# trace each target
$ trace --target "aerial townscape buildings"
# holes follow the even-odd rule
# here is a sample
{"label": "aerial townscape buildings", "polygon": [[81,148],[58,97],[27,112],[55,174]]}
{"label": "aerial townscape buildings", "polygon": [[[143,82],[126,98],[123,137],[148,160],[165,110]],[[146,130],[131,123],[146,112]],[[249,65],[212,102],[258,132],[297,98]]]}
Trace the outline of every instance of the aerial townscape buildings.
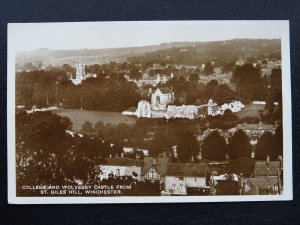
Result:
{"label": "aerial townscape buildings", "polygon": [[282,190],[282,186],[281,174],[283,165],[282,160],[272,161],[269,158],[264,161],[256,161],[254,167],[249,169],[245,174],[239,173],[230,174],[229,170],[229,161],[217,162],[209,162],[204,160],[199,162],[176,163],[172,162],[169,156],[165,152],[156,157],[146,157],[143,159],[131,159],[127,158],[122,154],[118,156],[106,158],[103,164],[97,165],[98,177],[102,181],[119,177],[130,177],[139,182],[143,182],[148,181],[154,183],[156,182],[160,184],[161,195],[165,196],[174,195],[182,196],[187,195],[214,195],[219,193],[216,189],[217,183],[227,182],[229,173],[233,182],[237,182],[240,186],[236,187],[241,195],[252,195],[277,194]]}
{"label": "aerial townscape buildings", "polygon": [[[103,62],[91,63],[97,56],[68,58],[68,64],[62,61],[59,65],[19,64],[16,79],[17,162],[18,184],[37,177],[44,183],[61,182],[60,184],[116,185],[126,184],[129,188],[124,195],[129,196],[150,195],[154,196],[225,195],[278,195],[284,191],[283,176],[282,98],[281,83],[281,62],[278,48],[279,42],[267,40],[273,44],[265,49],[265,44],[255,44],[245,47],[243,42],[236,48],[236,39],[232,45],[228,42],[222,42],[214,48],[215,42],[211,45],[201,44],[131,55],[127,52],[119,56],[114,53],[105,54],[100,57]],[[19,188],[18,193],[25,196],[31,194]],[[31,177],[25,171],[36,171]],[[226,54],[218,51],[224,47]],[[236,55],[227,54],[228,49]],[[245,58],[246,54],[254,57]],[[264,52],[270,48],[272,52]]]}

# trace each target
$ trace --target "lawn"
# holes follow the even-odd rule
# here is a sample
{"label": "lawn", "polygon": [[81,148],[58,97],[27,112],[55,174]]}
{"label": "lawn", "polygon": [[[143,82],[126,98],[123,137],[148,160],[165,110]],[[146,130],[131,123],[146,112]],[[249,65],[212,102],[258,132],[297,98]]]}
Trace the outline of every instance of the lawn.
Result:
{"label": "lawn", "polygon": [[259,117],[259,112],[260,110],[264,111],[265,109],[265,105],[261,105],[247,104],[249,105],[245,105],[245,107],[239,112],[235,114],[240,118],[251,117]]}
{"label": "lawn", "polygon": [[62,110],[55,110],[54,112],[58,115],[68,117],[72,121],[73,125],[73,130],[78,131],[80,131],[83,124],[87,121],[91,122],[94,126],[97,122],[101,121],[105,124],[111,123],[109,124],[116,125],[121,123],[125,123],[129,125],[134,125],[136,122],[136,118],[129,116],[125,116],[120,112],[95,111],[74,109],[64,109]]}

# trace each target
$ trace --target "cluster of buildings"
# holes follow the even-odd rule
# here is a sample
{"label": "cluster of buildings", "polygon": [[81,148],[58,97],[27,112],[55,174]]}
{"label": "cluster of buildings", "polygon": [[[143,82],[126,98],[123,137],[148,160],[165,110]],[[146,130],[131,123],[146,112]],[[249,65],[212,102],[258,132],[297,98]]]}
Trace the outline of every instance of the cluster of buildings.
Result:
{"label": "cluster of buildings", "polygon": [[279,194],[282,189],[282,182],[280,177],[282,170],[282,161],[272,161],[268,160],[255,162],[254,168],[249,169],[246,175],[230,173],[229,161],[222,162],[218,163],[214,162],[208,162],[203,160],[197,163],[193,162],[184,163],[172,162],[165,152],[157,157],[146,157],[143,159],[131,159],[123,157],[107,158],[97,166],[99,173],[100,182],[110,178],[129,176],[138,181],[159,182],[161,187],[161,195],[167,196],[172,195],[184,196],[185,195],[213,195],[218,194],[218,182],[228,180],[228,175],[231,174],[233,182],[237,182],[240,186],[240,194],[250,195],[265,194]]}
{"label": "cluster of buildings", "polygon": [[213,80],[215,80],[220,84],[227,84],[227,85],[231,83],[232,75],[232,73],[214,73],[216,74],[208,75],[209,76],[201,75],[199,77],[199,82],[202,83],[206,84]]}
{"label": "cluster of buildings", "polygon": [[241,111],[244,107],[246,106],[239,101],[234,101],[230,103],[226,103],[220,106],[215,102],[211,98],[207,104],[199,105],[180,105],[182,106],[172,105],[175,98],[174,93],[171,89],[167,88],[157,88],[155,92],[151,94],[151,103],[142,99],[138,104],[137,108],[132,107],[127,110],[122,112],[123,115],[135,116],[139,118],[166,118],[164,119],[178,118],[195,119],[201,117],[205,117],[206,114],[200,113],[200,111],[203,112],[203,109],[207,109],[207,115],[215,116],[218,115],[223,115],[226,110],[229,110],[234,113]]}
{"label": "cluster of buildings", "polygon": [[244,104],[243,104],[239,101],[234,101],[230,103],[226,103],[220,106],[218,106],[218,104],[211,99],[210,99],[207,104],[207,110],[208,115],[214,116],[219,115],[223,115],[226,110],[229,110],[234,113],[241,111],[245,106]]}
{"label": "cluster of buildings", "polygon": [[71,75],[70,80],[71,80],[73,84],[77,85],[81,84],[82,81],[87,79],[88,78],[96,78],[97,76],[96,74],[86,73],[86,66],[87,65],[83,64],[80,63],[76,65],[76,76],[74,79]]}
{"label": "cluster of buildings", "polygon": [[150,76],[149,75],[149,69],[146,69],[144,73],[143,74],[142,78],[138,80],[135,79],[131,79],[129,75],[124,75],[124,77],[127,81],[136,83],[136,85],[140,88],[146,85],[151,85],[149,86],[155,87],[159,84],[164,84],[175,76],[173,74],[172,72],[169,76],[165,75],[155,74],[157,75],[152,77]]}
{"label": "cluster of buildings", "polygon": [[144,118],[163,118],[167,119],[174,118],[180,118],[195,119],[205,115],[199,115],[199,109],[207,106],[205,105],[200,106],[190,105],[185,105],[177,106],[172,104],[175,98],[174,93],[171,89],[167,88],[157,88],[155,92],[151,94],[151,104],[147,101],[143,100],[139,102],[137,108],[131,108],[128,110],[121,113],[124,115],[129,115],[136,116],[139,118],[143,117]]}
{"label": "cluster of buildings", "polygon": [[277,124],[264,124],[260,122],[261,123],[255,124],[246,124],[248,123],[241,124],[237,124],[237,126],[228,130],[231,134],[234,134],[236,131],[241,130],[241,131],[245,132],[250,139],[250,143],[253,145],[257,144],[258,140],[265,132],[269,132],[274,135],[279,125]]}

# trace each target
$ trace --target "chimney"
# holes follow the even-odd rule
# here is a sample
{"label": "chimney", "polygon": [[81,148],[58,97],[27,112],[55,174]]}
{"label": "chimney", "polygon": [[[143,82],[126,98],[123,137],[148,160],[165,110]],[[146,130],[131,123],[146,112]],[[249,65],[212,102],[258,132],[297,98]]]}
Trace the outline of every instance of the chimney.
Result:
{"label": "chimney", "polygon": [[153,165],[156,165],[157,164],[157,160],[155,156],[153,159]]}
{"label": "chimney", "polygon": [[149,91],[149,95],[153,94],[152,93],[152,88],[150,86]]}
{"label": "chimney", "polygon": [[125,157],[124,156],[124,153],[121,153],[121,158]]}

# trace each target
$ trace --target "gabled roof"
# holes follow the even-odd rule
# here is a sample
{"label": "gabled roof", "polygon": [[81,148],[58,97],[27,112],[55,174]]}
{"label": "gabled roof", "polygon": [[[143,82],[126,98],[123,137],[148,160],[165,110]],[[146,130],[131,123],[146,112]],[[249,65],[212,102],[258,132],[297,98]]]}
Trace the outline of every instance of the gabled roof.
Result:
{"label": "gabled roof", "polygon": [[157,92],[161,92],[163,94],[168,94],[174,92],[168,87],[159,87],[161,88],[157,88],[155,92],[156,93]]}
{"label": "gabled roof", "polygon": [[254,175],[254,177],[265,176],[277,176],[277,169],[280,169],[280,161],[271,161],[267,162],[265,161],[261,161],[259,162],[255,162]]}
{"label": "gabled roof", "polygon": [[106,160],[104,161],[106,161],[105,165],[120,166],[131,166],[142,167],[143,165],[143,161],[139,159],[120,158],[106,158]]}
{"label": "gabled roof", "polygon": [[142,169],[142,175],[146,174],[149,170],[149,169],[153,167],[154,168],[158,171],[161,176],[165,176],[166,173],[169,160],[169,158],[167,157],[158,157],[156,161],[156,164],[154,164],[154,158],[152,157],[145,157],[144,160],[144,165]]}
{"label": "gabled roof", "polygon": [[169,163],[167,169],[166,175],[169,176],[175,176],[194,177],[207,177],[208,167],[207,163]]}

